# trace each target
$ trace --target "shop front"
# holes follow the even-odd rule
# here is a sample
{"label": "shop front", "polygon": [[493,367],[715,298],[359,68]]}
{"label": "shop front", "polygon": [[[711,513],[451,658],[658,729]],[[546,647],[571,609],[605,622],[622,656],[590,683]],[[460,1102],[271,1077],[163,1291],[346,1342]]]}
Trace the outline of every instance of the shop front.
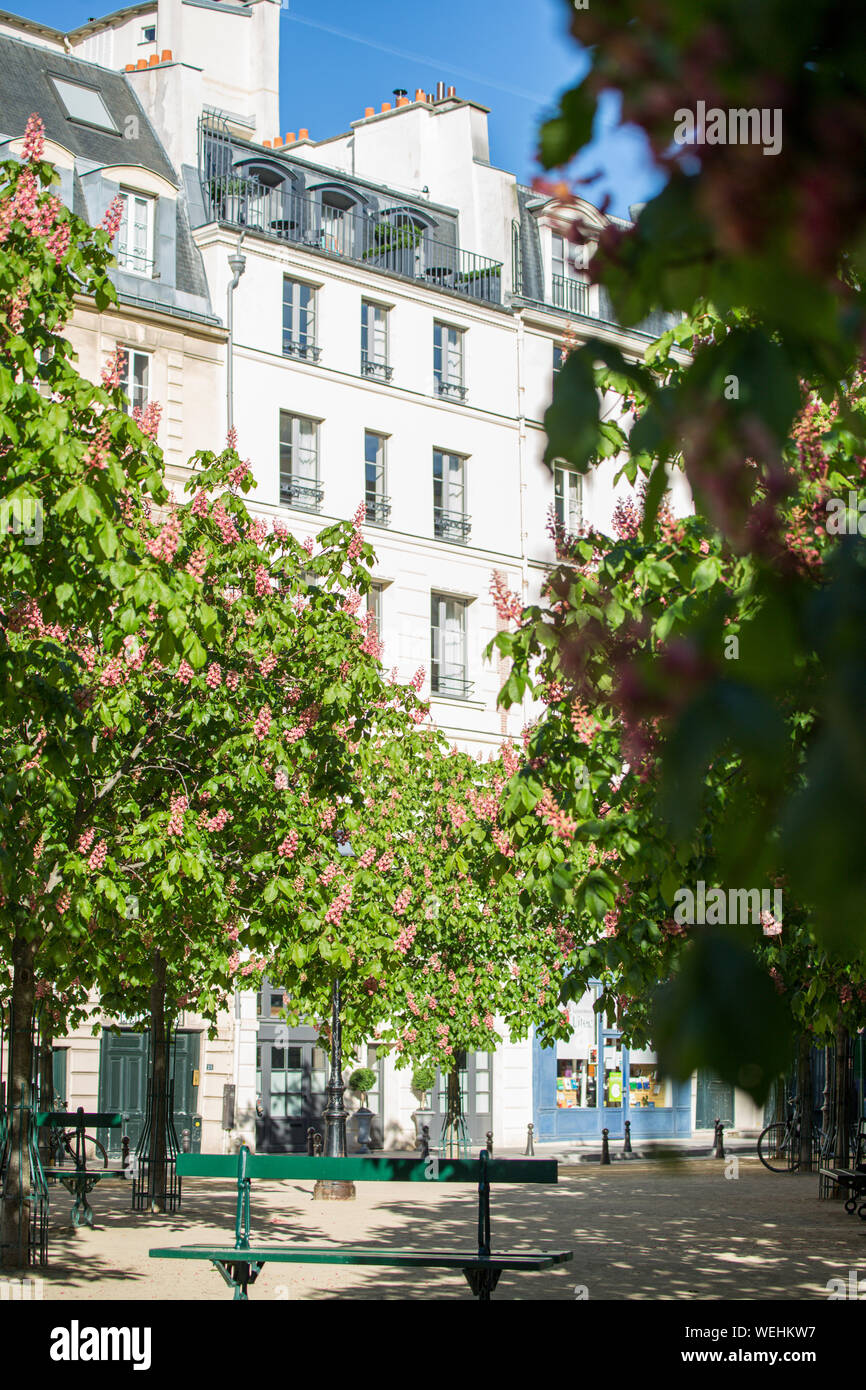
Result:
{"label": "shop front", "polygon": [[650,1049],[637,1050],[625,1048],[619,1028],[609,1027],[603,1014],[596,1013],[594,1007],[600,991],[597,985],[568,1006],[572,1032],[569,1039],[544,1049],[535,1037],[533,1044],[533,1089],[536,1137],[541,1141],[601,1139],[604,1127],[612,1140],[624,1137],[626,1119],[631,1122],[631,1138],[685,1136],[691,1133],[691,1082],[676,1084],[660,1074],[655,1053]]}

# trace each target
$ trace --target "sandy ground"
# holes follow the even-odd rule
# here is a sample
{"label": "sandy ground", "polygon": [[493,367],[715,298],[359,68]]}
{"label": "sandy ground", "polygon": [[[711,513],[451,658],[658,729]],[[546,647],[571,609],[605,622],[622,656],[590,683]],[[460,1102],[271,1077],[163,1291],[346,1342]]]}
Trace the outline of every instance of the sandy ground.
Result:
{"label": "sandy ground", "polygon": [[[492,1198],[493,1249],[574,1249],[573,1262],[538,1274],[504,1274],[496,1299],[576,1299],[576,1286],[585,1286],[589,1299],[703,1299],[770,1300],[826,1299],[829,1278],[847,1279],[851,1268],[866,1280],[866,1222],[845,1213],[840,1203],[818,1201],[816,1176],[768,1174],[754,1159],[740,1159],[738,1178],[725,1177],[729,1165],[695,1160],[677,1163],[637,1162],[604,1168],[587,1164],[567,1170],[556,1187],[494,1187]],[[217,1272],[208,1263],[149,1259],[150,1247],[233,1240],[235,1186],[216,1180],[184,1181],[182,1211],[158,1218],[129,1211],[129,1189],[114,1183],[94,1192],[96,1229],[74,1229],[69,1223],[71,1201],[61,1189],[53,1192],[48,1268],[29,1272],[42,1279],[45,1300],[219,1300],[232,1296]],[[311,1183],[253,1183],[252,1230],[256,1242],[366,1243],[404,1248],[471,1248],[475,1237],[476,1198],[473,1189],[442,1184],[359,1184],[355,1202],[313,1202]],[[469,1298],[463,1276],[436,1271],[268,1264],[251,1292],[252,1300]]]}

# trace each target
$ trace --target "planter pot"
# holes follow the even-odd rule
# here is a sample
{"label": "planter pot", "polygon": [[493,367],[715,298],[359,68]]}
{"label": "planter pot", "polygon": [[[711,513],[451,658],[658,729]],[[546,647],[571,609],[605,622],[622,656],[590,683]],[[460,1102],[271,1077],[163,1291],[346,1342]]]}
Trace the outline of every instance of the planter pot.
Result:
{"label": "planter pot", "polygon": [[416,1130],[416,1147],[420,1149],[423,1145],[423,1127],[428,1125],[428,1134],[431,1145],[435,1143],[437,1138],[434,1129],[434,1124],[436,1117],[435,1112],[429,1109],[417,1109],[413,1114]]}
{"label": "planter pot", "polygon": [[355,1113],[357,1123],[356,1136],[359,1152],[367,1154],[370,1150],[370,1142],[371,1124],[375,1114],[367,1106],[361,1106]]}

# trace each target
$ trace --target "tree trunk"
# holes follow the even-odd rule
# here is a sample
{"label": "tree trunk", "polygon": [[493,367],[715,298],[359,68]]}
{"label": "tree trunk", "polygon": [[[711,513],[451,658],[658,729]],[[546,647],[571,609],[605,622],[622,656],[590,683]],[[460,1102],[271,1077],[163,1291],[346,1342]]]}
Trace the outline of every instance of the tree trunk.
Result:
{"label": "tree trunk", "polygon": [[160,1214],[164,1211],[166,1190],[166,1143],[168,1116],[168,1053],[166,1045],[166,1031],[165,1008],[167,967],[164,958],[157,952],[154,956],[154,972],[150,992],[150,1004],[152,1115],[150,1151],[150,1176],[151,1212]]}
{"label": "tree trunk", "polygon": [[807,1033],[802,1033],[798,1042],[797,1077],[797,1093],[800,1109],[799,1162],[800,1172],[812,1172],[813,1097],[811,1055],[812,1051],[811,1036]]}
{"label": "tree trunk", "polygon": [[449,1124],[454,1124],[460,1119],[462,1112],[459,1078],[459,1072],[456,1066],[447,1076],[447,1086],[446,1093],[447,1113],[446,1117]]}
{"label": "tree trunk", "polygon": [[13,971],[10,1014],[8,1083],[9,1131],[8,1166],[0,1229],[0,1264],[5,1268],[27,1267],[30,1219],[29,1110],[31,1081],[33,1066],[33,1025],[35,1006],[35,968],[36,942],[15,937],[11,954]]}

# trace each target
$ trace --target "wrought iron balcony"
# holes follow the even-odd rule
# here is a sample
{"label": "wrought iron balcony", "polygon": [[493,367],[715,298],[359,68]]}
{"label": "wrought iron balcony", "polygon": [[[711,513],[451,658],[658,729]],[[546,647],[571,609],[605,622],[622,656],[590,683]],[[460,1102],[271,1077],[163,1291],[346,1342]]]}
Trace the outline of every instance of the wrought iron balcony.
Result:
{"label": "wrought iron balcony", "polygon": [[410,209],[384,209],[374,215],[324,206],[318,199],[262,185],[256,178],[230,175],[201,179],[209,217],[230,226],[252,229],[307,247],[324,250],[373,269],[390,271],[436,287],[453,290],[476,300],[499,304],[502,299],[502,263],[432,237],[427,229],[412,221]]}
{"label": "wrought iron balcony", "polygon": [[393,375],[393,368],[384,362],[362,356],[361,369],[362,375],[388,381],[390,381]]}
{"label": "wrought iron balcony", "polygon": [[383,496],[372,497],[368,495],[365,500],[366,522],[385,527],[389,525],[391,510],[390,498]]}
{"label": "wrought iron balcony", "polygon": [[589,294],[590,286],[586,283],[571,277],[559,275],[552,275],[552,302],[555,307],[586,316],[590,316],[590,298]]}
{"label": "wrought iron balcony", "polygon": [[434,660],[431,664],[431,694],[460,699],[469,699],[472,694],[474,683],[466,678],[465,673],[453,674],[440,673],[437,668],[437,664]]}
{"label": "wrought iron balcony", "polygon": [[467,388],[460,383],[449,381],[436,375],[435,380],[436,395],[454,399],[465,400],[468,393]]}
{"label": "wrought iron balcony", "polygon": [[304,360],[317,362],[321,354],[321,348],[311,342],[300,341],[288,338],[284,336],[283,341],[283,355],[296,357]]}
{"label": "wrought iron balcony", "polygon": [[462,513],[434,507],[434,534],[436,538],[464,544],[468,541],[471,530],[471,518]]}
{"label": "wrought iron balcony", "polygon": [[280,482],[280,499],[283,504],[302,510],[313,511],[319,511],[324,495],[324,489],[320,484],[296,479],[290,476],[282,475]]}
{"label": "wrought iron balcony", "polygon": [[153,278],[155,263],[154,258],[147,255],[144,251],[125,244],[117,244],[116,253],[119,270],[131,272],[144,277]]}

